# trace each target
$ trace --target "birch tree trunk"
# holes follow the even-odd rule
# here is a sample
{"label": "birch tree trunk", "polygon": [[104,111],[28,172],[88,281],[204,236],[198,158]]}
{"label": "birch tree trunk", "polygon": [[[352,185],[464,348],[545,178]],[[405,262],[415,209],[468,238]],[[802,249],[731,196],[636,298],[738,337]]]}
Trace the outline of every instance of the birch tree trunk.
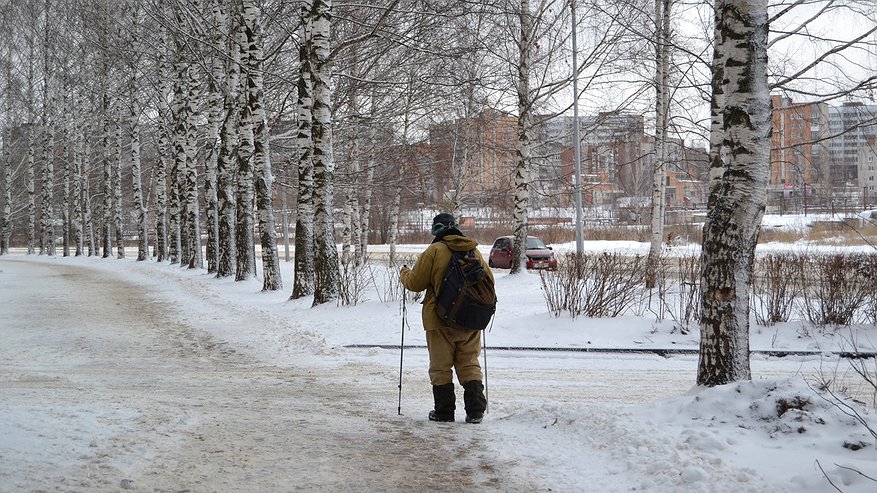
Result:
{"label": "birch tree trunk", "polygon": [[[99,59],[98,87],[100,91],[99,95],[101,103],[100,110],[100,116],[103,122],[99,152],[102,166],[102,177],[103,195],[101,229],[101,242],[102,258],[108,258],[112,251],[112,241],[113,209],[112,205],[113,191],[113,165],[110,153],[110,136],[112,131],[110,89],[110,62],[109,58],[110,40],[109,31],[110,27],[109,10],[104,10],[101,16],[97,19],[98,24],[98,40],[101,44]],[[103,6],[109,8],[108,3]]]}
{"label": "birch tree trunk", "polygon": [[53,218],[54,184],[54,149],[55,145],[54,130],[47,115],[52,105],[47,101],[45,112],[47,117],[44,121],[43,163],[42,174],[42,192],[40,212],[40,239],[39,243],[40,255],[55,255]]}
{"label": "birch tree trunk", "polygon": [[207,267],[208,273],[218,273],[219,241],[219,212],[217,184],[218,160],[221,146],[220,135],[220,127],[222,123],[223,97],[222,82],[225,78],[224,47],[228,35],[227,18],[221,0],[212,0],[212,56],[211,75],[208,79],[207,87],[208,113],[208,120],[205,144],[205,175],[204,188],[205,194],[207,239],[206,252]]}
{"label": "birch tree trunk", "polygon": [[[4,116],[3,124],[0,128],[0,136],[3,146],[0,152],[0,165],[3,169],[3,180],[2,191],[4,200],[2,213],[0,213],[0,255],[5,255],[9,253],[9,245],[11,230],[12,174],[11,150],[12,142],[12,131],[11,127],[12,103],[11,98],[6,97],[3,104]],[[12,63],[7,63],[5,73],[5,93],[11,94],[13,80],[12,73]]]}
{"label": "birch tree trunk", "polygon": [[665,211],[666,149],[669,108],[669,91],[668,87],[669,77],[670,21],[672,0],[655,0],[655,27],[656,37],[655,41],[656,65],[655,86],[656,90],[655,109],[656,120],[655,129],[655,163],[653,173],[651,219],[651,236],[650,247],[646,262],[646,288],[655,288],[663,241],[664,221]]}
{"label": "birch tree trunk", "polygon": [[108,89],[106,86],[106,74],[102,78],[104,81],[104,92],[102,99],[101,115],[103,119],[103,130],[100,150],[102,166],[103,192],[102,217],[102,241],[101,247],[102,253],[102,258],[107,258],[111,255],[112,247],[112,236],[113,214],[112,200],[113,194],[113,167],[110,152],[110,141],[111,125],[109,112],[110,108]]}
{"label": "birch tree trunk", "polygon": [[[253,171],[254,136],[252,108],[243,100],[240,106],[238,161],[236,181],[236,205],[237,215],[236,230],[237,264],[235,280],[240,281],[249,279],[255,275],[256,266],[254,256],[254,194]],[[238,48],[242,61],[248,58],[246,27],[242,18],[238,30]],[[241,98],[246,99],[248,93],[247,84],[249,80],[249,67],[243,65],[240,84]]]}
{"label": "birch tree trunk", "polygon": [[188,65],[174,62],[173,91],[170,113],[170,150],[169,159],[170,167],[168,180],[169,186],[168,220],[169,226],[169,256],[171,264],[184,263],[183,218],[184,198],[181,194],[183,180],[182,176],[185,165],[185,127],[182,114],[184,94],[185,75],[181,70],[188,70]]}
{"label": "birch tree trunk", "polygon": [[36,214],[35,191],[35,132],[33,127],[28,130],[28,148],[27,163],[26,186],[28,201],[28,224],[27,228],[28,248],[28,255],[32,255],[36,253],[36,237]]}
{"label": "birch tree trunk", "polygon": [[87,242],[88,256],[98,256],[99,252],[96,241],[95,234],[95,229],[92,206],[90,199],[90,193],[89,166],[92,149],[88,137],[97,124],[91,122],[85,127],[84,138],[84,147],[82,161],[82,184],[81,188],[82,194],[82,221],[85,229],[85,233]]}
{"label": "birch tree trunk", "polygon": [[704,227],[701,293],[702,300],[700,353],[697,380],[698,385],[714,386],[751,378],[749,358],[749,300],[755,247],[765,206],[769,164],[771,125],[770,97],[767,82],[768,13],[766,0],[720,0],[716,2],[715,44],[713,79],[710,190],[707,220]]}
{"label": "birch tree trunk", "polygon": [[74,99],[77,110],[74,111],[73,128],[74,141],[72,146],[73,150],[73,158],[72,162],[73,172],[73,187],[72,198],[74,202],[73,209],[73,233],[75,248],[75,257],[84,255],[85,238],[84,234],[85,216],[83,159],[85,144],[85,123],[83,119],[84,111],[82,100],[78,93]]}
{"label": "birch tree trunk", "polygon": [[[156,258],[157,262],[163,262],[167,260],[169,255],[169,246],[167,196],[167,174],[169,167],[169,154],[170,138],[167,124],[171,116],[167,103],[167,98],[170,91],[170,82],[171,78],[167,54],[169,50],[169,45],[166,30],[163,24],[159,26],[158,41],[158,75],[159,79],[157,104],[159,116],[157,129],[158,139],[156,152],[157,158],[155,173],[155,188]],[[163,3],[160,2],[160,11],[164,12]]]}
{"label": "birch tree trunk", "polygon": [[63,177],[62,194],[62,255],[67,258],[71,253],[72,219],[70,214],[72,205],[71,200],[71,183],[73,179],[73,162],[76,160],[74,146],[71,139],[72,133],[71,128],[78,112],[77,108],[72,109],[68,67],[65,66],[63,85],[63,97],[62,106],[67,109],[68,113],[71,117],[63,123],[62,140],[63,144],[62,157],[62,173]]}
{"label": "birch tree trunk", "polygon": [[123,198],[122,191],[122,160],[123,156],[122,127],[121,123],[123,111],[120,107],[116,113],[114,128],[114,137],[113,176],[113,194],[114,198],[113,221],[113,226],[116,243],[117,257],[119,260],[125,258],[125,250],[122,211],[123,206],[122,202]]}
{"label": "birch tree trunk", "polygon": [[397,187],[393,199],[390,211],[390,216],[389,237],[388,241],[390,246],[389,259],[389,265],[394,266],[396,265],[396,247],[398,236],[401,199],[401,187]]}
{"label": "birch tree trunk", "polygon": [[237,174],[237,149],[239,145],[239,112],[236,105],[239,80],[240,52],[236,47],[231,50],[232,61],[228,64],[226,76],[226,92],[224,98],[224,118],[221,129],[221,145],[217,159],[217,196],[218,218],[218,254],[217,277],[229,277],[236,274],[237,262],[236,229],[237,219],[235,188],[235,178]]}
{"label": "birch tree trunk", "polygon": [[517,88],[518,106],[518,160],[514,175],[514,208],[513,215],[515,223],[513,255],[510,270],[511,274],[520,273],[526,269],[526,249],[528,233],[528,219],[529,209],[531,148],[530,137],[532,122],[532,98],[530,88],[530,67],[531,59],[533,24],[529,0],[521,0],[520,4],[519,19],[520,24],[519,55]]}
{"label": "birch tree trunk", "polygon": [[143,196],[140,133],[139,120],[140,116],[139,99],[139,80],[138,75],[140,57],[138,31],[140,23],[138,6],[135,4],[132,10],[131,51],[131,62],[129,66],[129,98],[130,151],[132,172],[132,188],[138,235],[138,248],[137,261],[145,261],[148,257],[148,233],[147,212]]}
{"label": "birch tree trunk", "polygon": [[[11,127],[3,126],[3,145],[0,164],[3,168],[3,190],[4,204],[2,212],[0,216],[0,255],[4,255],[9,254],[9,242],[11,234],[11,213],[12,191],[12,175],[11,154],[10,150],[11,144]],[[7,107],[7,115],[11,114]]]}
{"label": "birch tree trunk", "polygon": [[330,56],[331,0],[305,0],[304,5],[311,3],[313,49],[312,53],[313,95],[313,119],[312,136],[314,159],[315,210],[314,220],[315,284],[313,305],[317,305],[337,300],[339,270],[338,255],[334,232],[333,203],[334,172],[332,128],[331,123],[331,63]]}
{"label": "birch tree trunk", "polygon": [[311,4],[303,1],[300,12],[302,34],[299,49],[299,77],[297,83],[297,132],[298,154],[297,164],[298,182],[298,195],[295,231],[294,270],[293,287],[290,300],[312,295],[314,290],[314,194],[312,127],[313,117],[313,79],[311,62],[313,46],[312,33]]}
{"label": "birch tree trunk", "polygon": [[197,72],[190,65],[186,74],[186,87],[184,128],[185,190],[185,202],[186,206],[185,227],[188,237],[189,256],[186,260],[189,269],[203,269],[203,255],[201,243],[200,212],[200,205],[198,189],[197,160],[197,124],[199,117],[198,111],[200,82],[196,76]]}
{"label": "birch tree trunk", "polygon": [[360,265],[364,264],[368,255],[369,235],[372,195],[374,183],[375,169],[377,165],[376,153],[377,141],[377,123],[372,121],[369,129],[370,143],[370,147],[364,186],[364,193],[360,223],[359,244],[357,253]]}
{"label": "birch tree trunk", "polygon": [[[43,146],[42,191],[40,214],[40,238],[39,243],[40,255],[55,255],[54,238],[53,212],[54,190],[54,160],[55,132],[52,112],[54,106],[51,82],[50,51],[51,53],[50,34],[51,30],[46,26],[44,31],[43,56],[43,106],[42,110]],[[49,6],[48,1],[45,6],[47,15],[49,15]]]}
{"label": "birch tree trunk", "polygon": [[263,42],[259,8],[255,0],[246,0],[243,14],[246,31],[248,59],[247,63],[248,89],[246,104],[250,107],[253,120],[253,155],[255,178],[256,207],[258,212],[263,271],[263,291],[273,291],[282,289],[282,282],[277,245],[273,204],[273,177],[270,158],[270,137],[266,114],[263,104],[264,95],[262,58],[263,54],[262,46]]}
{"label": "birch tree trunk", "polygon": [[[342,254],[341,261],[343,265],[347,265],[353,257],[358,260],[358,256],[354,257],[358,248],[359,243],[357,231],[358,227],[358,187],[363,186],[358,181],[360,167],[358,155],[360,151],[357,131],[354,127],[351,135],[348,149],[349,177],[344,188],[345,197],[344,199],[342,241]],[[357,106],[352,105],[355,109]]]}

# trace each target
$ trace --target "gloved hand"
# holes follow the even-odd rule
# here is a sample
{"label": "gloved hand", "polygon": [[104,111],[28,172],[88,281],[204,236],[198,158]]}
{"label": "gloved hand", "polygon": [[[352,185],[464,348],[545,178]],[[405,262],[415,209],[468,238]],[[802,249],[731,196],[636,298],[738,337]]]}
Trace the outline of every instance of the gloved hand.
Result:
{"label": "gloved hand", "polygon": [[400,271],[400,276],[404,275],[405,273],[410,271],[410,269],[406,266],[408,265],[403,265]]}

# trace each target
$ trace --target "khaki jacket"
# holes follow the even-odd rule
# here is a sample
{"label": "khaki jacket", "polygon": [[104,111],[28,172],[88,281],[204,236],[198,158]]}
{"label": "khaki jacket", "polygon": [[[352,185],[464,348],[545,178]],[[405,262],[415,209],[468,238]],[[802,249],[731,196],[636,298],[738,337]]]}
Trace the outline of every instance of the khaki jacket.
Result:
{"label": "khaki jacket", "polygon": [[493,281],[493,273],[477,249],[477,242],[465,236],[455,235],[447,235],[441,241],[433,243],[420,255],[416,263],[412,269],[403,269],[401,273],[401,281],[404,287],[411,291],[417,292],[427,290],[423,302],[422,318],[424,330],[434,330],[445,326],[435,311],[435,299],[452,255],[451,251],[464,251],[474,250],[474,254],[482,263],[485,270]]}

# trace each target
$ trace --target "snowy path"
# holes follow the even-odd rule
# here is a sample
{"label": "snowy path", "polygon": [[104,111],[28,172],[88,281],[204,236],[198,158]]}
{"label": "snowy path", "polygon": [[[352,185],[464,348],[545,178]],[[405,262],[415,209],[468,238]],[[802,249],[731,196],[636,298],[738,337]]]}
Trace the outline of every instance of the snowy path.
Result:
{"label": "snowy path", "polygon": [[[336,341],[334,346],[317,333],[295,325],[299,312],[281,296],[253,293],[253,287],[166,265],[97,259],[59,259],[12,256],[0,260],[0,492],[71,491],[217,492],[360,491],[620,492],[625,491],[732,493],[795,490],[788,480],[771,477],[776,464],[811,464],[808,458],[786,462],[784,448],[769,463],[739,466],[737,427],[727,436],[689,420],[670,426],[657,401],[685,395],[694,384],[696,356],[564,353],[537,351],[488,351],[490,412],[482,426],[428,423],[424,417],[431,406],[424,350],[405,350],[402,416],[397,416],[398,351],[338,348],[338,331],[356,329],[352,324],[387,324],[387,319],[345,322],[343,308],[307,309],[308,325],[325,324]],[[784,378],[819,367],[820,358],[753,359],[754,379]]]}
{"label": "snowy path", "polygon": [[[439,491],[451,484],[466,490],[527,490],[529,485],[516,483],[496,463],[464,450],[479,451],[480,429],[458,425],[431,427],[418,420],[377,415],[374,402],[393,402],[396,389],[383,368],[353,363],[335,368],[305,369],[270,367],[210,337],[196,327],[200,322],[175,311],[173,300],[145,293],[142,286],[127,284],[100,272],[50,261],[44,263],[5,261],[0,264],[0,312],[4,344],[0,348],[0,430],[24,427],[13,435],[25,438],[0,447],[0,491],[113,491],[123,486],[140,491]],[[242,332],[272,321],[259,320],[259,314],[235,313],[218,305],[207,307],[230,326]],[[45,283],[49,291],[33,292],[21,288],[25,277]]]}

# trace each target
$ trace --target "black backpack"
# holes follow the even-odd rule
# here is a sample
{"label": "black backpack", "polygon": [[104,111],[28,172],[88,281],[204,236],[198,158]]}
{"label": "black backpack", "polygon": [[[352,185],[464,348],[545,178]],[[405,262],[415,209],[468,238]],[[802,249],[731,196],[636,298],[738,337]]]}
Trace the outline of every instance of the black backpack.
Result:
{"label": "black backpack", "polygon": [[492,316],[495,312],[497,300],[493,281],[484,269],[481,261],[474,255],[473,251],[463,252],[451,250],[451,257],[436,298],[436,313],[444,323],[455,329],[475,331],[485,329],[488,325]]}

